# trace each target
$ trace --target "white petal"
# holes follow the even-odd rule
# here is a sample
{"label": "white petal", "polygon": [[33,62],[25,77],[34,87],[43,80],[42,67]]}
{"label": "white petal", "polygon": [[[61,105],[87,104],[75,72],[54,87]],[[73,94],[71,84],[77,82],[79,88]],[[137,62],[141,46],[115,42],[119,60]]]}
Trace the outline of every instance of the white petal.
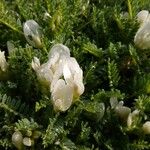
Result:
{"label": "white petal", "polygon": [[84,89],[84,85],[83,82],[77,81],[75,81],[74,84],[74,97],[78,97],[83,94],[85,87]]}
{"label": "white petal", "polygon": [[37,70],[40,66],[40,60],[36,57],[34,57],[32,61],[31,65],[34,70]]}
{"label": "white petal", "polygon": [[55,72],[54,72],[52,81],[51,86],[51,93],[53,91],[54,87],[56,84],[56,83],[59,79],[60,78],[62,77],[63,69],[62,64],[60,64]]}
{"label": "white petal", "polygon": [[143,24],[143,26],[141,26],[139,30],[137,32],[134,38],[134,42],[137,47],[142,49],[146,49],[150,48],[150,22],[146,22],[148,23]]}
{"label": "white petal", "polygon": [[69,68],[70,68],[73,73],[78,72],[76,73],[81,73],[81,69],[78,63],[75,58],[71,57],[70,58],[68,61]]}
{"label": "white petal", "polygon": [[148,17],[149,16],[149,12],[147,10],[144,10],[140,11],[137,15],[137,19],[140,24],[144,23]]}
{"label": "white petal", "polygon": [[70,56],[70,52],[69,48],[62,44],[57,44],[53,46],[50,51],[48,55],[49,59],[55,57],[55,55],[58,55],[58,53],[60,57],[61,55]]}
{"label": "white petal", "polygon": [[73,77],[71,73],[70,68],[69,68],[67,63],[65,63],[65,65],[63,67],[63,75],[66,82],[66,83],[71,84],[72,84],[73,80]]}
{"label": "white petal", "polygon": [[81,95],[81,93],[82,95],[84,91],[83,78],[83,72],[79,65],[78,64],[75,58],[71,57],[67,59],[66,60],[66,66],[65,64],[63,72],[64,78],[65,80],[68,84],[73,85],[74,89],[74,97],[77,97]]}
{"label": "white petal", "polygon": [[44,80],[50,85],[50,84],[52,81],[53,77],[53,73],[50,68],[48,63],[43,64],[37,71],[37,74],[39,78],[39,79]]}
{"label": "white petal", "polygon": [[0,66],[1,70],[5,72],[7,70],[8,64],[5,58],[4,51],[2,51],[4,52],[0,51]]}
{"label": "white petal", "polygon": [[60,79],[61,80],[58,80],[54,88],[54,91],[52,93],[52,98],[54,106],[54,109],[57,111],[66,111],[71,106],[72,102],[73,94],[73,90],[71,86],[67,85],[66,85],[64,80]]}

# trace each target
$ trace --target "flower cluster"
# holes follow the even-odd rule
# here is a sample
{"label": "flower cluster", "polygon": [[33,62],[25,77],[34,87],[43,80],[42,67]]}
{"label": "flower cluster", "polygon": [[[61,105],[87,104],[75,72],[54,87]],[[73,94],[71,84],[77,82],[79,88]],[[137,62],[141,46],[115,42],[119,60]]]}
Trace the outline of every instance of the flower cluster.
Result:
{"label": "flower cluster", "polygon": [[75,58],[71,57],[70,56],[70,50],[65,46],[61,44],[57,44],[53,46],[48,55],[48,59],[49,58],[47,62],[41,65],[39,59],[35,57],[32,62],[32,68],[36,71],[39,81],[43,84],[48,85],[50,90],[54,108],[55,111],[65,111],[70,107],[74,100],[80,96],[84,91],[83,78],[83,72],[79,65],[78,64]]}
{"label": "flower cluster", "polygon": [[134,38],[134,42],[137,47],[141,49],[146,49],[150,48],[150,16],[148,11],[144,10],[140,11],[137,15],[137,19],[140,24],[140,27],[137,32]]}

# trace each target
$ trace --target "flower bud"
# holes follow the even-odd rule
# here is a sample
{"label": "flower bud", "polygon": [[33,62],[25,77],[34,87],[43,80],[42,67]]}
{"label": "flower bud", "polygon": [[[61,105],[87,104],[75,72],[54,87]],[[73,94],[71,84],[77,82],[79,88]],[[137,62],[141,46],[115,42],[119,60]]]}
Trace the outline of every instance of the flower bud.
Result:
{"label": "flower bud", "polygon": [[41,136],[41,132],[39,131],[33,131],[32,137],[35,139],[37,139]]}
{"label": "flower bud", "polygon": [[29,147],[33,145],[33,141],[28,137],[24,137],[26,138],[23,138],[23,143],[25,146],[29,146]]}
{"label": "flower bud", "polygon": [[139,110],[134,110],[133,112],[128,115],[127,122],[127,126],[130,127],[131,127],[138,118],[139,114]]}
{"label": "flower bud", "polygon": [[150,121],[148,121],[144,123],[142,128],[145,134],[150,134]]}
{"label": "flower bud", "polygon": [[115,109],[115,111],[122,120],[126,121],[129,114],[130,114],[131,110],[131,109],[125,106],[117,106]]}
{"label": "flower bud", "polygon": [[12,142],[18,150],[21,150],[23,146],[23,137],[21,132],[19,131],[17,131],[13,133],[12,138]]}
{"label": "flower bud", "polygon": [[147,10],[144,10],[140,11],[137,15],[137,20],[140,24],[140,25],[144,23],[148,17],[149,16],[149,12]]}
{"label": "flower bud", "polygon": [[6,72],[6,71],[8,67],[8,63],[6,61],[5,54],[4,56],[4,51],[0,51],[0,67],[2,72]]}
{"label": "flower bud", "polygon": [[42,47],[41,38],[40,40],[41,35],[40,30],[40,26],[37,24],[38,23],[33,20],[29,20],[25,22],[23,28],[24,33],[25,37],[28,42],[28,43],[37,48],[41,48]]}

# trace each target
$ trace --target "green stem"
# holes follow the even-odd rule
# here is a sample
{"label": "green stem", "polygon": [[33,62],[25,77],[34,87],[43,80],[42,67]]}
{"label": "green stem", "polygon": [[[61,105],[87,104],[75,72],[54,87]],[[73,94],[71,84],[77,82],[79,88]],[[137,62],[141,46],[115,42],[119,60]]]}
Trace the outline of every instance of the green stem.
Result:
{"label": "green stem", "polygon": [[130,19],[132,19],[133,16],[132,9],[131,1],[129,0],[127,0],[128,10]]}

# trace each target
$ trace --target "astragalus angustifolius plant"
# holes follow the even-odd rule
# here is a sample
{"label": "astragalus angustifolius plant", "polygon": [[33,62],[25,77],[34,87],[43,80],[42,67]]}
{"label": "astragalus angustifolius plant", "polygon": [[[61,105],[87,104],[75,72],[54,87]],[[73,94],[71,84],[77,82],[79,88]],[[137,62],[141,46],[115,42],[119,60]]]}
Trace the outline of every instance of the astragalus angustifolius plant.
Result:
{"label": "astragalus angustifolius plant", "polygon": [[11,1],[1,0],[0,3],[0,103],[0,149],[35,150],[136,150],[150,150],[150,25],[150,7],[149,0],[45,0],[33,0],[35,1],[17,0]]}

